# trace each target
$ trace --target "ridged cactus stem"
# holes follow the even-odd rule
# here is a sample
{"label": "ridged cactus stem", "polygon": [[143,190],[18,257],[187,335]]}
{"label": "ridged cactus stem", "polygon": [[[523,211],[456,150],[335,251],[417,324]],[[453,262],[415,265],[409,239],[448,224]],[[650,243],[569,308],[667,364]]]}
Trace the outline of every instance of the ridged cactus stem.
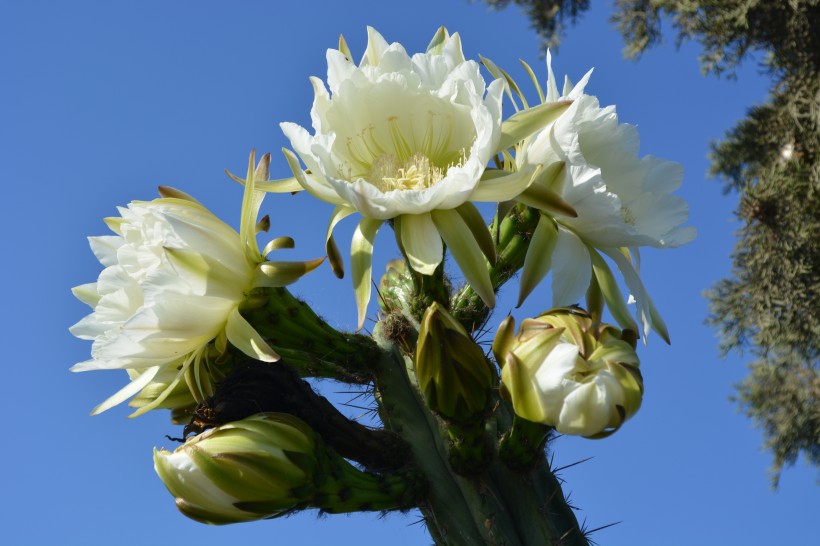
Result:
{"label": "ridged cactus stem", "polygon": [[493,449],[484,427],[483,420],[469,425],[453,423],[447,424],[447,431],[451,442],[449,462],[454,471],[463,476],[473,476],[485,471],[493,457]]}
{"label": "ridged cactus stem", "polygon": [[254,290],[241,310],[243,315],[255,328],[282,356],[286,356],[290,365],[301,372],[302,376],[331,378],[350,383],[369,383],[374,363],[378,361],[380,351],[374,341],[369,336],[340,332],[331,327],[306,304],[296,298],[286,288],[265,288]]}
{"label": "ridged cactus stem", "polygon": [[[520,270],[523,266],[530,239],[539,219],[539,213],[534,209],[518,203],[504,218],[497,230],[495,220],[490,227],[491,233],[497,234],[496,246],[497,258],[495,265],[488,265],[490,277],[494,290],[497,290]],[[468,332],[482,328],[489,315],[489,310],[470,285],[466,285],[453,297],[450,311],[459,320]]]}
{"label": "ridged cactus stem", "polygon": [[[559,485],[543,464],[535,473],[518,474],[506,468],[497,457],[482,471],[470,477],[459,476],[450,465],[450,438],[441,419],[436,418],[427,407],[415,384],[412,362],[396,349],[382,358],[376,382],[377,397],[385,426],[403,437],[411,447],[414,466],[427,477],[429,489],[420,507],[432,536],[438,546],[462,546],[491,544],[500,546],[587,545],[586,541],[571,510],[567,505]],[[491,421],[500,430],[507,430],[510,424],[508,416],[502,412]],[[497,428],[490,426],[487,434]]]}
{"label": "ridged cactus stem", "polygon": [[515,471],[522,472],[533,470],[538,462],[542,459],[545,446],[552,429],[545,425],[528,421],[515,415],[511,429],[502,438],[499,445],[499,454],[502,461],[510,468]]}
{"label": "ridged cactus stem", "polygon": [[[506,500],[514,510],[520,509],[524,513],[538,513],[541,517],[531,522],[551,537],[559,537],[552,542],[544,544],[558,544],[562,546],[588,546],[589,542],[578,523],[572,508],[566,501],[559,481],[551,471],[547,462],[545,450],[540,449],[533,470],[526,472],[516,472],[500,461],[491,467],[490,472]],[[515,417],[511,408],[506,402],[501,402],[496,413],[497,425],[500,429],[510,429]],[[537,534],[532,536],[526,544],[540,544]],[[524,526],[524,530],[532,528]],[[522,495],[523,490],[528,493]]]}
{"label": "ridged cactus stem", "polygon": [[415,470],[409,469],[391,474],[376,474],[358,469],[331,451],[324,454],[329,479],[319,485],[314,501],[315,506],[328,513],[349,513],[361,511],[405,510],[415,507],[423,497],[427,487],[426,482]]}

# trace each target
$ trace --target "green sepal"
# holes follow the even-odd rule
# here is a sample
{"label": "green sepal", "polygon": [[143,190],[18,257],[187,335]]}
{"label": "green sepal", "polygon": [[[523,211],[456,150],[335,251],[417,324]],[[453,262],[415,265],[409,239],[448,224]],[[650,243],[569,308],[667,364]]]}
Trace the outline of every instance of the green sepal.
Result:
{"label": "green sepal", "polygon": [[571,104],[570,99],[543,104],[517,112],[502,123],[500,140],[497,151],[509,148],[536,132],[544,128],[557,119]]}

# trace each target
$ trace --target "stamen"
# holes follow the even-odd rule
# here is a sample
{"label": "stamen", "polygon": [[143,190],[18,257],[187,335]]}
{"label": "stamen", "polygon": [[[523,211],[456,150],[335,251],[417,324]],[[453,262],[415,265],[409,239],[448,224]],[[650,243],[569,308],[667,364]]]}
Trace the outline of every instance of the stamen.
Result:
{"label": "stamen", "polygon": [[356,150],[354,150],[354,140],[351,136],[346,139],[346,145],[348,152],[348,156],[353,162],[357,164],[360,169],[365,170],[369,168],[371,160],[369,158],[365,158]]}
{"label": "stamen", "polygon": [[413,151],[404,137],[398,124],[398,116],[391,116],[388,120],[389,132],[399,160],[403,161],[407,161],[412,154]]}
{"label": "stamen", "polygon": [[[453,126],[450,114],[440,114],[428,109],[425,129],[419,140],[416,132],[412,130],[415,119],[413,115],[402,126],[412,131],[409,135],[403,134],[398,116],[390,116],[387,120],[387,132],[392,144],[388,151],[380,144],[377,129],[371,124],[346,140],[347,156],[338,166],[339,174],[348,180],[364,179],[382,191],[426,189],[433,186],[443,179],[450,168],[464,165],[467,160],[468,148],[451,149]],[[438,121],[435,116],[443,116]]]}

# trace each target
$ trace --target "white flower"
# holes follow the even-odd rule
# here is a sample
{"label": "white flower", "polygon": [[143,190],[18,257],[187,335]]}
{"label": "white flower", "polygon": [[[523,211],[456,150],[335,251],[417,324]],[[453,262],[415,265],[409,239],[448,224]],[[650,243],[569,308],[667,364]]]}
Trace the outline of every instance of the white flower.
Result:
{"label": "white flower", "polygon": [[168,397],[180,399],[180,382],[189,384],[192,402],[212,393],[209,361],[211,356],[225,352],[227,341],[253,358],[274,362],[280,357],[241,315],[238,309],[250,289],[260,286],[285,286],[319,265],[322,260],[307,262],[269,262],[263,257],[273,249],[294,246],[290,238],[275,238],[261,254],[255,236],[256,219],[263,193],[254,189],[255,178],[267,179],[269,156],[265,156],[255,171],[252,152],[243,206],[240,234],[223,222],[201,204],[182,192],[168,188],[159,188],[163,197],[149,202],[135,201],[119,209],[120,217],[105,219],[115,235],[89,238],[92,250],[105,268],[96,282],[76,287],[72,292],[94,311],[69,329],[76,337],[93,341],[92,359],[75,365],[71,370],[127,369],[133,381],[94,409],[93,413],[99,413],[144,390],[153,401],[141,400],[142,406],[134,415],[162,406]]}
{"label": "white flower", "polygon": [[616,327],[595,325],[588,314],[577,308],[553,310],[536,318],[523,321],[517,335],[513,338],[514,322],[511,316],[502,323],[493,346],[496,357],[502,368],[502,391],[512,402],[516,414],[528,420],[549,425],[562,433],[598,438],[610,435],[640,408],[643,390],[638,358],[634,348],[635,336],[624,335]]}
{"label": "white flower", "polygon": [[678,246],[693,240],[695,228],[682,226],[689,214],[685,200],[670,194],[681,185],[683,170],[680,164],[649,156],[638,158],[639,138],[635,126],[619,124],[614,105],[602,109],[595,97],[583,93],[591,71],[574,87],[566,79],[563,92],[559,94],[548,56],[549,77],[545,103],[571,99],[572,104],[558,119],[526,140],[515,158],[519,168],[543,165],[543,174],[520,198],[527,203],[527,196],[538,190],[549,189],[559,194],[576,212],[575,217],[544,210],[530,246],[522,275],[519,304],[552,269],[553,306],[563,306],[577,303],[588,289],[594,275],[613,314],[622,326],[639,330],[626,309],[608,266],[598,251],[613,260],[621,272],[636,303],[645,336],[652,327],[668,340],[666,329],[640,279],[638,246],[665,248]]}
{"label": "white flower", "polygon": [[370,295],[372,247],[376,233],[385,220],[390,220],[413,270],[428,276],[441,264],[445,243],[467,279],[490,307],[495,301],[484,258],[494,260],[494,251],[484,222],[470,201],[489,201],[513,198],[530,182],[522,176],[481,181],[487,164],[497,151],[502,134],[501,115],[503,81],[497,80],[486,87],[476,62],[464,59],[458,34],[450,35],[442,28],[426,52],[409,56],[399,43],[388,44],[380,34],[369,27],[368,47],[359,65],[353,63],[343,41],[340,50],[328,50],[328,90],[319,78],[312,78],[315,97],[311,113],[314,135],[292,122],[280,125],[307,169],[303,169],[294,153],[284,150],[299,185],[289,182],[265,187],[270,191],[290,191],[303,188],[318,198],[336,206],[327,231],[328,253],[337,275],[342,276],[340,260],[332,238],[332,230],[340,220],[357,211],[363,216],[356,230],[351,248],[351,267],[361,326]]}

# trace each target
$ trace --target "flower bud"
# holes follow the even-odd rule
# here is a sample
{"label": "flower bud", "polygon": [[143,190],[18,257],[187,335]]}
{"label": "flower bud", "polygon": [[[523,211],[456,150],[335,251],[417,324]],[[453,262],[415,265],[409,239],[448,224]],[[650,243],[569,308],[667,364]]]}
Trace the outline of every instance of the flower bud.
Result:
{"label": "flower bud", "polygon": [[401,259],[395,259],[388,262],[385,273],[382,277],[379,284],[379,305],[383,313],[389,313],[394,310],[403,310],[409,308],[413,294],[413,287],[412,278],[409,272],[405,261]]}
{"label": "flower bud", "polygon": [[636,334],[630,330],[622,331],[611,325],[595,324],[589,314],[579,308],[559,308],[547,312],[536,318],[523,320],[517,335],[513,335],[514,321],[510,316],[501,324],[492,348],[502,369],[502,395],[511,400],[516,414],[526,420],[553,426],[558,432],[594,438],[603,438],[613,433],[640,408],[643,391],[643,383],[635,350]]}
{"label": "flower bud", "polygon": [[455,319],[439,303],[433,303],[423,315],[415,357],[415,368],[419,386],[430,408],[447,418],[463,421],[484,411],[488,403],[494,380],[494,373],[482,350]]}
{"label": "flower bud", "polygon": [[266,413],[223,425],[192,438],[173,452],[154,449],[155,470],[176,500],[177,507],[186,516],[205,523],[222,524],[262,519],[282,515],[310,500],[313,495],[314,474],[318,465],[315,454],[316,442],[314,433],[305,423],[288,414]]}
{"label": "flower bud", "polygon": [[320,436],[305,423],[292,415],[281,413],[262,413],[214,428],[192,438],[173,452],[154,449],[155,470],[176,500],[177,507],[186,516],[204,523],[223,524],[273,518],[303,509],[317,508],[326,513],[344,513],[360,511],[405,510],[417,505],[426,488],[426,482],[410,470],[388,475],[375,474],[360,470],[324,444]]}

